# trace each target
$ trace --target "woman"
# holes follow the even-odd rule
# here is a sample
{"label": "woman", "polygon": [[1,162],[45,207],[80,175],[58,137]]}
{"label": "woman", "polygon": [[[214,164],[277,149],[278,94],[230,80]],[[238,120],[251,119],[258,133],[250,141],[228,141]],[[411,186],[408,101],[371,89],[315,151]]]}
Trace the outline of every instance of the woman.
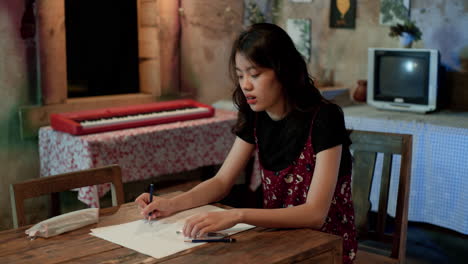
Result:
{"label": "woman", "polygon": [[142,216],[155,218],[172,214],[179,211],[218,201],[228,194],[236,179],[247,163],[254,151],[258,151],[263,187],[263,199],[264,209],[235,209],[196,215],[187,220],[183,229],[184,236],[195,237],[210,232],[230,228],[238,223],[242,223],[271,228],[311,228],[338,235],[343,236],[343,263],[352,263],[357,250],[356,233],[354,223],[354,211],[351,196],[351,156],[349,150],[350,141],[346,132],[343,115],[340,107],[325,100],[315,87],[309,75],[306,63],[285,31],[276,25],[263,23],[253,25],[247,30],[239,35],[233,45],[230,58],[230,72],[236,84],[233,99],[240,112],[237,123],[233,130],[237,137],[225,161],[216,175],[185,193],[170,199],[155,197],[151,203],[147,192],[141,195],[135,200],[142,209]]}

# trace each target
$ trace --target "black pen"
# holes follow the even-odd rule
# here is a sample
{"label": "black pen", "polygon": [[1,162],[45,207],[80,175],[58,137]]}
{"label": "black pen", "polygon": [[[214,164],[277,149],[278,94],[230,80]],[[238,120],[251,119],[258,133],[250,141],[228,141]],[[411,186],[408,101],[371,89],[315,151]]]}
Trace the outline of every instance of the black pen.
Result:
{"label": "black pen", "polygon": [[[150,184],[149,189],[149,204],[151,204],[153,199],[154,185],[155,184]],[[150,217],[152,214],[152,212],[149,212],[148,221],[150,221]]]}
{"label": "black pen", "polygon": [[229,243],[236,242],[236,239],[232,238],[222,238],[220,239],[199,239],[185,240],[184,242],[198,243],[207,242],[220,242]]}

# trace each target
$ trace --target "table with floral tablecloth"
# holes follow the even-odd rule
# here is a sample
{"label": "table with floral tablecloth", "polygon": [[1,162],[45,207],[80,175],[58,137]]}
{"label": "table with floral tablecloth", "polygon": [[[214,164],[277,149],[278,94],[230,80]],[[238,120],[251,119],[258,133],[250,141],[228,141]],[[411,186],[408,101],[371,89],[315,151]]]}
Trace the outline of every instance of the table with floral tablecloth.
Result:
{"label": "table with floral tablecloth", "polygon": [[[120,165],[122,169],[122,179],[124,183],[134,181],[191,170],[201,167],[222,164],[235,138],[231,130],[237,118],[236,112],[221,109],[217,109],[214,117],[163,124],[78,136],[53,130],[50,126],[40,128],[39,135],[40,173],[42,177],[114,164]],[[78,199],[90,206],[99,207],[98,199],[110,190],[110,184],[80,188],[78,192]]]}

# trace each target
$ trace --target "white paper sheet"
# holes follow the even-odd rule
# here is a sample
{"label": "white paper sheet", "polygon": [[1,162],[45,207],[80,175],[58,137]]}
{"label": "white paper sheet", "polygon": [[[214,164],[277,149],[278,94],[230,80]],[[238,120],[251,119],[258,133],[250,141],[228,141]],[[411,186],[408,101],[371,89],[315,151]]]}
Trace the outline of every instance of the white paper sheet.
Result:
{"label": "white paper sheet", "polygon": [[[149,223],[144,220],[140,220],[123,224],[91,229],[91,235],[95,236],[156,258],[161,258],[191,248],[204,244],[205,243],[196,243],[184,242],[185,237],[181,234],[177,234],[177,231],[182,229],[186,219],[195,214],[199,213],[226,210],[215,206],[208,205],[184,211],[163,219],[155,220]],[[221,231],[230,235],[253,228],[255,226],[244,224],[239,224],[229,229]]]}

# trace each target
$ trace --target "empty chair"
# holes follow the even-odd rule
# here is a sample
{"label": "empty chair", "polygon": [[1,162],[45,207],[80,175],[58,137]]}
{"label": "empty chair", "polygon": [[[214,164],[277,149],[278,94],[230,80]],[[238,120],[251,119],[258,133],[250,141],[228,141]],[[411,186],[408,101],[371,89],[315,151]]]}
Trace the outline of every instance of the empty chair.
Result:
{"label": "empty chair", "polygon": [[104,167],[84,170],[61,174],[53,176],[35,179],[13,184],[10,184],[10,189],[12,213],[13,223],[15,228],[22,226],[26,224],[24,210],[24,200],[48,194],[58,193],[76,188],[101,184],[111,183],[112,203],[113,206],[119,205],[124,203],[124,196],[121,175],[121,169],[117,164]]}
{"label": "empty chair", "polygon": [[[359,131],[353,130],[350,134],[352,142],[351,148],[354,157],[352,183],[352,192],[355,210],[355,221],[358,234],[359,245],[356,263],[405,263],[408,216],[408,205],[410,186],[410,179],[412,152],[412,136],[407,134]],[[394,154],[401,155],[401,166],[398,175],[397,201],[394,223],[388,228],[387,214],[392,163]],[[377,152],[383,154],[380,186],[377,213],[370,213],[371,205],[369,201],[377,156]],[[376,216],[371,226],[369,219],[370,215]]]}

